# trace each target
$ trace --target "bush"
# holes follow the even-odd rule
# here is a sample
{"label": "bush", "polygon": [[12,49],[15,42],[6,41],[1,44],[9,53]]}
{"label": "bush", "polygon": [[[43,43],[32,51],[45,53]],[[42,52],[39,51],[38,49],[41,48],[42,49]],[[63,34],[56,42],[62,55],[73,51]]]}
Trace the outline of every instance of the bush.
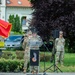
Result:
{"label": "bush", "polygon": [[[0,58],[9,59],[18,59],[23,60],[24,58],[24,51],[20,51],[16,50],[18,51],[4,51],[1,57]],[[49,61],[51,57],[51,52],[49,53],[50,52],[45,52],[46,54],[44,56],[44,52],[40,52],[40,61],[45,61],[43,60],[48,61]],[[45,58],[45,59],[44,60],[44,58]]]}
{"label": "bush", "polygon": [[50,54],[48,53],[47,55],[47,51],[44,56],[44,53],[41,53],[40,56],[40,61],[43,62],[45,61],[46,62],[50,61],[51,56],[51,52]]}
{"label": "bush", "polygon": [[[24,56],[24,51],[16,51],[17,57],[15,56],[17,59],[12,59],[14,60],[10,59],[7,59],[8,58],[10,57],[7,57],[7,54],[10,54],[11,52],[4,52],[5,55],[4,57],[4,55],[3,54],[4,58],[1,58],[0,61],[0,72],[22,72],[23,70],[24,63],[23,56],[24,58],[23,54]],[[46,53],[45,57],[44,56],[44,53],[40,53],[40,61],[43,62],[44,62],[44,59],[45,58],[45,63],[46,62],[50,61],[50,54],[48,53],[49,54]],[[5,57],[6,55],[6,59],[5,60]],[[11,56],[14,57],[14,55]],[[13,54],[14,53],[12,53],[12,54]],[[19,61],[19,59],[20,59],[20,60]]]}
{"label": "bush", "polygon": [[9,59],[12,57],[12,53],[9,51],[5,51],[7,52],[3,52],[2,57],[2,58]]}
{"label": "bush", "polygon": [[23,71],[23,67],[24,61],[22,60],[9,60],[11,59],[8,60],[4,59],[0,59],[0,72],[19,72]]}
{"label": "bush", "polygon": [[17,59],[23,59],[24,57],[24,51],[16,51],[16,55]]}
{"label": "bush", "polygon": [[3,52],[1,57],[0,58],[11,59],[23,59],[24,57],[24,51],[20,51],[16,50],[18,51],[5,51]]}

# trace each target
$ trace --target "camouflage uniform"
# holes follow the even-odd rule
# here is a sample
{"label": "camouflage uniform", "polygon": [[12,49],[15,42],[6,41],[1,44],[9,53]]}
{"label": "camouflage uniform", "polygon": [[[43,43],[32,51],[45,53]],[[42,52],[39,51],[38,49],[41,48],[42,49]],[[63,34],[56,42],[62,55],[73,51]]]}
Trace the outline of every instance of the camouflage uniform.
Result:
{"label": "camouflage uniform", "polygon": [[[30,38],[29,45],[30,45],[30,51],[32,49],[32,50],[39,50],[39,47],[42,45],[42,39],[36,34],[36,36],[34,37],[33,35],[32,37]],[[31,72],[38,72],[38,66],[30,66],[30,70],[31,70]],[[36,41],[38,42],[38,45],[35,45],[35,46],[33,45],[34,42],[36,42]],[[32,42],[33,42],[33,43]]]}
{"label": "camouflage uniform", "polygon": [[55,62],[57,66],[58,62],[60,62],[62,66],[63,64],[64,55],[64,51],[65,39],[63,38],[56,38],[55,42],[56,54],[56,58]]}
{"label": "camouflage uniform", "polygon": [[27,68],[27,64],[29,63],[30,57],[30,50],[28,42],[31,36],[28,36],[33,33],[29,32],[24,38],[23,47],[24,51],[25,49],[24,54],[24,72],[26,72]]}

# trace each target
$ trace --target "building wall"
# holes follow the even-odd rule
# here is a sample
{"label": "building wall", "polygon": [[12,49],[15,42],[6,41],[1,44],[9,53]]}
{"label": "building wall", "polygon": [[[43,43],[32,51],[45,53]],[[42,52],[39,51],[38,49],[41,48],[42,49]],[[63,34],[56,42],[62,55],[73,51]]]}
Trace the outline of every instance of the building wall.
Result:
{"label": "building wall", "polygon": [[2,6],[6,6],[6,0],[1,0],[2,5],[1,3],[0,5]]}
{"label": "building wall", "polygon": [[7,7],[6,10],[6,21],[8,21],[10,13],[11,15],[15,15],[15,17],[17,13],[20,17],[20,20],[22,16],[27,16],[27,19],[31,17],[33,10],[31,8],[19,7]]}
{"label": "building wall", "polygon": [[6,8],[6,0],[1,0],[2,3],[0,5],[0,19],[1,19],[5,20],[5,16]]}
{"label": "building wall", "polygon": [[23,31],[28,29],[29,23],[28,19],[29,21],[32,17],[32,12],[34,11],[30,8],[24,7],[6,7],[6,21],[8,21],[9,17],[9,15],[14,15],[14,16],[18,15],[20,18],[20,22],[21,20],[21,18],[24,16],[26,16],[26,21],[27,19],[26,25],[22,25],[22,29]]}
{"label": "building wall", "polygon": [[5,13],[6,10],[5,7],[1,7],[1,19],[5,20],[6,17],[4,16],[6,16]]}
{"label": "building wall", "polygon": [[[32,11],[31,7],[10,7],[8,6],[7,8],[6,4],[6,0],[1,0],[2,2],[0,5],[0,19],[2,19],[8,21],[9,17],[9,15],[14,15],[15,17],[18,13],[19,18],[20,16],[20,20],[21,22],[21,18],[24,16],[26,16],[27,21],[28,20],[32,18],[32,14],[33,10]],[[26,26],[25,26],[21,28],[25,29],[27,25],[28,27],[29,26],[29,22],[27,22],[26,21]]]}

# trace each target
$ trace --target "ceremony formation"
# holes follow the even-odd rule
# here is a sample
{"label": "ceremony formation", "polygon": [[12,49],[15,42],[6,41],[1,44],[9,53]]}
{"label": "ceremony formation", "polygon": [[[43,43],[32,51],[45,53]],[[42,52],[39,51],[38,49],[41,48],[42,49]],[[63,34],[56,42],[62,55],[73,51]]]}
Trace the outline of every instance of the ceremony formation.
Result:
{"label": "ceremony formation", "polygon": [[75,34],[75,0],[0,0],[0,75],[74,75],[75,73]]}

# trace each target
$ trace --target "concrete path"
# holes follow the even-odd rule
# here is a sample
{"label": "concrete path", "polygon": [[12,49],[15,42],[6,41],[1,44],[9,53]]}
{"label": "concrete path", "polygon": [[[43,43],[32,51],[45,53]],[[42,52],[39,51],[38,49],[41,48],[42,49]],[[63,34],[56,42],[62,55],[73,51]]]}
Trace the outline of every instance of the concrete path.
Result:
{"label": "concrete path", "polygon": [[21,73],[0,73],[0,75],[75,75],[75,73],[48,73],[44,74],[44,73],[35,74],[25,73],[27,74]]}

